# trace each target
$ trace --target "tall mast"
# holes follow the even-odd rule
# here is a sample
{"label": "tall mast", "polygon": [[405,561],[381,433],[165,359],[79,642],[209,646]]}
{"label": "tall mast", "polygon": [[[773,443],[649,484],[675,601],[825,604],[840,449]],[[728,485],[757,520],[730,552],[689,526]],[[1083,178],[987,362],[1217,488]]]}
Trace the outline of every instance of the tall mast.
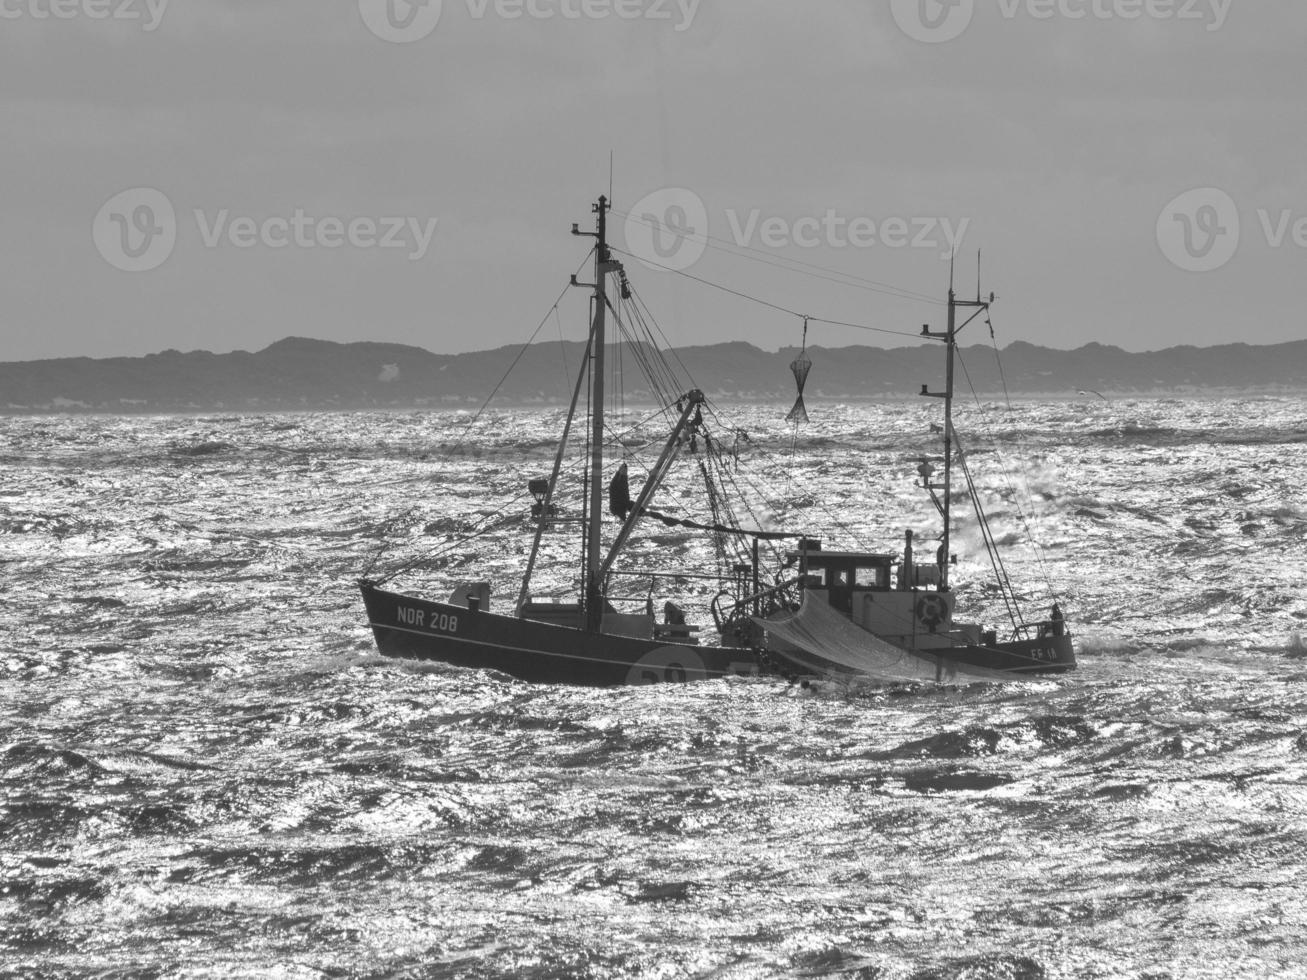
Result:
{"label": "tall mast", "polygon": [[[940,590],[949,589],[949,570],[951,566],[951,490],[955,443],[953,420],[953,404],[955,392],[955,368],[958,333],[983,313],[987,312],[995,298],[992,293],[987,301],[981,298],[979,282],[976,301],[958,300],[951,268],[946,332],[940,333],[923,326],[922,336],[944,340],[947,351],[946,384],[944,393],[932,393],[923,385],[922,394],[928,397],[942,398],[945,404],[944,443],[944,481],[942,486],[927,483],[927,488],[933,493],[937,490],[943,490],[943,500],[936,499],[943,520],[943,531],[940,552]],[[959,325],[957,313],[959,309],[975,309],[974,313]]]}
{"label": "tall mast", "polygon": [[[595,255],[594,309],[590,340],[591,362],[591,410],[592,416],[590,469],[586,521],[586,547],[583,559],[583,592],[582,600],[586,629],[597,633],[601,627],[603,610],[602,555],[602,532],[604,484],[603,475],[603,444],[605,428],[604,410],[605,336],[607,303],[606,280],[608,274],[620,268],[612,259],[607,243],[607,214],[610,206],[607,196],[601,196],[592,209],[597,214],[597,232],[584,234],[574,224],[573,235],[593,235],[597,240]],[[581,285],[573,277],[573,285]]]}
{"label": "tall mast", "polygon": [[951,512],[951,493],[954,439],[952,418],[955,378],[955,363],[957,324],[956,316],[957,304],[954,284],[951,280],[948,298],[948,316],[946,336],[947,357],[944,438],[944,477],[942,559],[940,566],[940,590],[947,590],[950,564]]}

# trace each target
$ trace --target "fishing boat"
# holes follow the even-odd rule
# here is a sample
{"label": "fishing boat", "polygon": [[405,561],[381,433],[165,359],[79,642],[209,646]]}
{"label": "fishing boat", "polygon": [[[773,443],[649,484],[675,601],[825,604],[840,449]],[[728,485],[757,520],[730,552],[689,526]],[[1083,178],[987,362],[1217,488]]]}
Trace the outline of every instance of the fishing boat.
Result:
{"label": "fishing boat", "polygon": [[[953,482],[965,459],[953,428],[954,368],[957,334],[994,300],[959,300],[950,287],[947,330],[923,335],[943,342],[948,352],[945,390],[922,394],[944,401],[942,471],[928,458],[918,472],[943,521],[943,535],[935,556],[919,561],[912,532],[906,533],[902,550],[880,552],[828,550],[809,530],[768,527],[749,506],[731,503],[731,450],[719,429],[720,416],[701,390],[680,382],[649,331],[632,336],[644,308],[608,238],[610,202],[602,196],[594,206],[595,231],[571,230],[574,236],[594,237],[593,283],[570,282],[592,292],[585,362],[577,377],[550,475],[529,480],[533,541],[516,602],[493,595],[488,581],[459,582],[444,601],[391,589],[392,576],[368,576],[359,581],[371,629],[381,654],[499,672],[532,683],[601,686],[697,681],[756,674],[893,683],[958,683],[1066,671],[1076,666],[1072,636],[1056,604],[1047,620],[1024,623],[968,473],[967,483],[1012,621],[1011,635],[954,620],[956,597],[950,583]],[[635,349],[669,428],[634,500],[625,462],[608,478],[605,447],[611,442],[605,402],[609,317],[627,340],[647,339]],[[705,535],[714,543],[717,573],[628,568],[618,565],[640,527],[650,525]],[[579,529],[579,570],[571,595],[536,596],[533,586],[545,536]],[[670,600],[657,611],[653,591],[661,583],[688,578],[716,581],[718,588],[706,611],[714,626],[709,635]],[[706,514],[671,513],[657,499],[677,461],[688,457],[705,484]],[[581,516],[572,520],[559,508],[560,484],[575,423],[586,415],[587,446],[580,465]],[[803,354],[793,367],[801,390],[792,416],[804,413],[803,386],[810,363]],[[623,590],[617,582],[648,581],[643,601]],[[958,323],[959,311],[973,310],[970,320]]]}

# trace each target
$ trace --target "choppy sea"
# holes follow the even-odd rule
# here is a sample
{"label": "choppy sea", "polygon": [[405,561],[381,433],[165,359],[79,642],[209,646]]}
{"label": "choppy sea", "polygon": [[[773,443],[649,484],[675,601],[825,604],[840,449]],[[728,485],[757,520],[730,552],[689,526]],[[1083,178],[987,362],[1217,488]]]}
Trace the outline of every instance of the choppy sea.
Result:
{"label": "choppy sea", "polygon": [[[1295,399],[1099,401],[972,406],[962,419],[971,468],[1023,602],[1040,616],[1057,595],[1079,640],[1081,669],[1067,678],[956,689],[805,689],[767,678],[622,690],[533,688],[502,676],[382,660],[375,653],[353,581],[366,568],[407,564],[483,525],[490,532],[395,582],[438,597],[452,579],[492,578],[496,602],[511,605],[528,542],[526,480],[547,474],[558,411],[500,412],[479,421],[439,413],[0,418],[0,975],[38,977],[565,977],[1160,978],[1305,977],[1307,964],[1307,403]],[[774,409],[741,409],[733,453],[778,500],[767,520],[804,522],[831,543],[895,550],[908,527],[928,536],[938,519],[914,479],[933,442],[929,406],[812,406],[812,423],[794,431]],[[957,541],[960,607],[995,622],[1002,612],[973,518],[963,509]],[[663,528],[636,544],[636,556],[690,568],[712,558],[695,539]],[[565,546],[549,541],[542,581],[566,584]],[[635,460],[656,449],[633,415],[622,439]]]}

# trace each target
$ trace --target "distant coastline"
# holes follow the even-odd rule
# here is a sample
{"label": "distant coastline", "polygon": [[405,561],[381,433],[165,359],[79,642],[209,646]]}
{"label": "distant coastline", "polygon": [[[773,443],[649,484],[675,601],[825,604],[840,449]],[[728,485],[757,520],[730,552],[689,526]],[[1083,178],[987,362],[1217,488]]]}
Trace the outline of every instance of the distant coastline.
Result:
{"label": "distant coastline", "polygon": [[[167,352],[136,358],[80,358],[0,363],[0,414],[125,414],[444,409],[478,408],[516,362],[493,404],[503,407],[546,407],[566,404],[583,350],[581,343],[557,342],[446,356],[410,346],[367,342],[346,344],[290,337],[256,353]],[[1294,395],[1307,393],[1307,341],[1261,346],[1180,347],[1139,354],[1095,343],[1069,352],[1018,342],[1001,351],[1001,370],[993,348],[982,346],[960,349],[965,371],[957,381],[964,395],[1049,399]],[[937,346],[886,349],[870,347],[808,348],[813,367],[806,392],[809,402],[915,400],[923,384],[938,390],[943,359]],[[795,396],[789,365],[798,351],[766,352],[745,342],[677,349],[679,357],[708,395],[720,402],[782,402]],[[628,348],[625,399],[630,405],[653,400],[633,362],[637,352]]]}

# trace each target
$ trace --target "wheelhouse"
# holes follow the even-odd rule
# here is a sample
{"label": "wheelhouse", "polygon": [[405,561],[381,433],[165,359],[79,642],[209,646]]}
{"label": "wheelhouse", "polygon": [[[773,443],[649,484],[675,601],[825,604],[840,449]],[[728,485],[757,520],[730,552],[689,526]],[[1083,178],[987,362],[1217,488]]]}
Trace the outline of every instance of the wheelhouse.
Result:
{"label": "wheelhouse", "polygon": [[831,606],[849,616],[860,606],[863,594],[874,592],[890,592],[893,588],[893,566],[897,559],[895,555],[874,553],[822,551],[814,542],[805,542],[798,552],[791,552],[787,557],[791,564],[797,563],[805,587],[809,590],[826,592]]}

